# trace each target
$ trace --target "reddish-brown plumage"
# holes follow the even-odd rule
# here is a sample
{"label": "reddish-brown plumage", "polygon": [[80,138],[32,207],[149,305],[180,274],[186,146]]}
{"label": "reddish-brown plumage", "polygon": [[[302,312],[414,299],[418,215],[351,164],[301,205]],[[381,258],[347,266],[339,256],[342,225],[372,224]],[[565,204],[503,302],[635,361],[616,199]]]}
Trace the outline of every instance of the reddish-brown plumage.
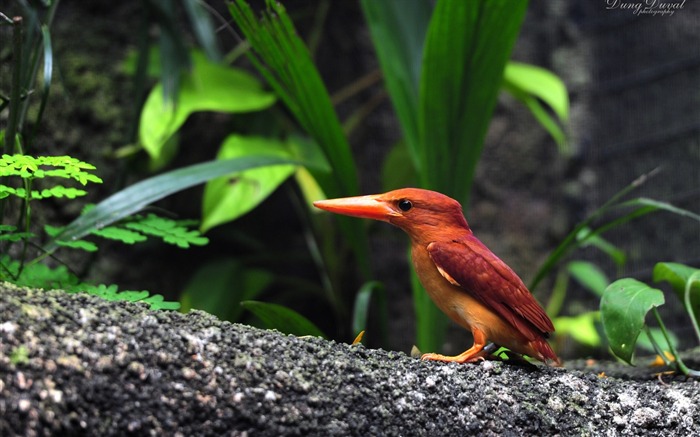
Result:
{"label": "reddish-brown plumage", "polygon": [[435,304],[454,321],[472,332],[475,344],[462,354],[453,357],[436,354],[424,354],[423,359],[446,361],[469,362],[484,358],[483,347],[489,341],[548,363],[558,364],[559,360],[545,339],[554,329],[550,319],[517,275],[501,260],[473,235],[462,213],[461,205],[455,200],[434,191],[407,188],[376,195],[352,197],[314,202],[315,207],[340,214],[386,221],[404,230],[411,238],[413,263],[422,284]]}

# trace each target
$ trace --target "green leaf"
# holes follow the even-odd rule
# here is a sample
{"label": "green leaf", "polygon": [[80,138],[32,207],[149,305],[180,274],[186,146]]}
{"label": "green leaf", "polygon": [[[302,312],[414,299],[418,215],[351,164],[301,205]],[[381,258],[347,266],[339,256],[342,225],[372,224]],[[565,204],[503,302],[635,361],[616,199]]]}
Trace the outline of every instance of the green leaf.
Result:
{"label": "green leaf", "polygon": [[653,269],[653,281],[657,283],[660,282],[668,282],[681,299],[685,291],[686,285],[691,276],[700,270],[683,264],[670,262],[658,262]]}
{"label": "green leaf", "polygon": [[386,293],[383,284],[377,281],[371,281],[364,284],[356,295],[353,310],[352,333],[356,334],[367,329],[367,320],[369,315],[372,298],[375,301],[380,318],[380,326],[382,341],[385,345],[388,340],[387,337],[388,311],[387,306]]}
{"label": "green leaf", "polygon": [[606,288],[611,283],[605,274],[599,267],[592,263],[584,261],[572,261],[567,265],[567,269],[573,278],[577,280],[583,286],[597,295],[602,296]]}
{"label": "green leaf", "polygon": [[550,134],[557,143],[561,152],[569,155],[571,151],[567,143],[566,135],[555,119],[547,112],[540,102],[544,102],[551,108],[562,123],[567,121],[569,116],[569,101],[566,87],[559,77],[545,69],[535,66],[511,61],[506,66],[504,74],[504,88],[528,107],[535,118]]}
{"label": "green leaf", "polygon": [[141,210],[146,206],[171,194],[226,174],[262,166],[284,164],[303,164],[299,161],[292,161],[276,157],[262,156],[248,156],[243,158],[221,161],[211,161],[185,167],[156,176],[137,183],[118,192],[104,200],[89,211],[82,215],[65,227],[62,233],[58,235],[43,248],[50,253],[58,247],[58,241],[70,241],[82,238],[96,229],[100,229]]}
{"label": "green leaf", "polygon": [[96,285],[84,283],[79,283],[65,290],[71,293],[82,292],[89,294],[94,295],[109,301],[119,301],[147,303],[152,310],[166,309],[169,310],[177,310],[180,306],[179,302],[165,302],[163,296],[159,295],[152,295],[147,291],[119,291],[118,286],[114,284],[108,285],[102,284]]}
{"label": "green leaf", "polygon": [[180,127],[191,113],[199,111],[213,111],[233,113],[256,111],[270,107],[275,101],[274,95],[263,91],[262,86],[254,77],[240,70],[212,63],[199,53],[192,54],[193,64],[192,73],[184,77],[178,93],[176,106],[164,102],[162,86],[157,84],[149,95],[142,110],[139,128],[139,136],[141,143],[152,159],[156,160],[160,158],[164,146],[168,140]]}
{"label": "green leaf", "polygon": [[17,227],[12,225],[0,225],[0,241],[6,241],[15,242],[23,240],[27,240],[34,237],[35,234],[28,232],[17,232]]}
{"label": "green leaf", "polygon": [[[64,241],[58,241],[57,244],[62,247],[66,247],[71,248],[84,250],[90,252],[94,252],[98,250],[98,247],[93,243],[85,240],[75,239],[76,240]],[[56,227],[46,224],[48,225],[44,225],[44,230],[49,236],[54,237],[61,234],[65,228],[63,227]]]}
{"label": "green leaf", "polygon": [[242,301],[241,305],[254,314],[265,324],[268,329],[275,329],[283,333],[298,336],[304,336],[308,335],[318,337],[328,338],[319,328],[306,318],[294,310],[279,305],[257,301]]}
{"label": "green leaf", "polygon": [[600,250],[609,256],[615,263],[619,267],[623,266],[626,262],[627,257],[624,251],[620,249],[608,241],[598,234],[594,234],[589,227],[583,227],[578,233],[576,237],[582,247],[592,246]]}
{"label": "green leaf", "polygon": [[601,317],[603,327],[613,353],[618,357],[631,365],[639,333],[644,329],[646,315],[653,308],[664,304],[665,300],[662,292],[634,279],[627,278],[616,281],[606,288],[600,303]]}
{"label": "green leaf", "polygon": [[418,151],[418,123],[419,87],[424,43],[432,11],[432,2],[427,0],[413,0],[408,8],[404,0],[362,0],[361,4],[365,15],[382,71],[386,87],[390,96],[404,135],[404,141],[410,144],[406,150],[413,166],[417,165],[418,155],[410,155]]}
{"label": "green leaf", "polygon": [[[253,169],[211,180],[205,187],[204,193],[201,230],[205,232],[214,227],[231,221],[243,215],[253,209],[264,200],[295,171],[295,165],[278,165]],[[223,143],[217,156],[219,160],[237,158],[258,153],[285,158],[293,158],[287,142],[258,137],[245,137],[231,134]]]}
{"label": "green leaf", "polygon": [[621,207],[637,206],[641,207],[637,211],[653,212],[659,210],[673,213],[683,217],[689,218],[700,222],[700,215],[697,214],[691,211],[680,208],[666,202],[663,202],[648,198],[641,197],[620,204]]}
{"label": "green leaf", "polygon": [[163,295],[156,294],[142,300],[141,302],[149,304],[151,310],[178,310],[180,307],[180,303],[173,301],[165,301]]}
{"label": "green leaf", "polygon": [[145,218],[125,223],[124,226],[130,229],[149,235],[156,236],[162,238],[164,242],[175,245],[182,248],[189,248],[191,244],[200,246],[208,244],[208,239],[195,230],[191,230],[175,221],[152,214],[148,214]]}
{"label": "green leaf", "polygon": [[552,109],[561,121],[567,121],[569,116],[569,101],[566,86],[560,78],[548,70],[532,65],[511,61],[506,66],[504,73],[504,81],[507,88],[511,87],[542,100]]}
{"label": "green leaf", "polygon": [[700,327],[697,320],[700,315],[700,269],[698,269],[677,263],[665,262],[661,262],[656,264],[653,271],[653,278],[654,282],[668,282],[672,287],[679,299],[683,304],[690,317],[698,339],[700,340]]}
{"label": "green leaf", "polygon": [[221,56],[217,44],[217,32],[211,20],[209,12],[205,9],[200,1],[196,0],[183,0],[183,4],[192,24],[192,27],[199,43],[206,52],[209,59],[216,60],[220,60]]}
{"label": "green leaf", "polygon": [[77,277],[68,271],[66,267],[62,265],[52,268],[40,263],[34,264],[26,263],[19,275],[20,262],[15,260],[4,254],[0,259],[1,263],[4,267],[0,272],[2,279],[13,283],[17,285],[50,290],[51,289],[63,289],[71,286],[79,282]]}
{"label": "green leaf", "polygon": [[584,345],[592,347],[598,347],[601,343],[601,339],[595,324],[600,320],[600,314],[597,310],[593,312],[588,312],[572,317],[556,317],[553,322],[557,335],[568,335],[576,341]]}
{"label": "green leaf", "polygon": [[106,239],[116,240],[126,244],[134,244],[138,242],[142,242],[147,240],[147,237],[137,232],[115,226],[109,226],[104,228],[92,231],[92,234]]}
{"label": "green leaf", "polygon": [[419,147],[417,163],[422,187],[440,191],[467,205],[476,166],[480,158],[486,133],[503,80],[503,73],[526,11],[527,0],[438,0],[429,25],[425,43],[420,86],[419,115]]}
{"label": "green leaf", "polygon": [[[325,194],[332,197],[355,195],[360,191],[355,164],[349,144],[322,79],[312,60],[308,50],[299,36],[282,4],[271,0],[266,1],[266,9],[261,20],[257,19],[249,5],[243,0],[229,2],[230,13],[253,49],[245,54],[279,96],[304,130],[313,138],[323,151],[333,171],[329,173],[320,172],[316,169],[309,169]],[[342,216],[338,221],[340,230],[351,247],[363,275],[369,277],[368,247],[365,230],[361,222]]]}
{"label": "green leaf", "polygon": [[256,298],[273,282],[273,275],[267,270],[244,268],[238,260],[228,258],[212,261],[202,266],[195,272],[185,288],[181,296],[181,311],[186,312],[193,308],[205,311],[222,319],[234,322],[239,320],[243,309],[239,302]]}

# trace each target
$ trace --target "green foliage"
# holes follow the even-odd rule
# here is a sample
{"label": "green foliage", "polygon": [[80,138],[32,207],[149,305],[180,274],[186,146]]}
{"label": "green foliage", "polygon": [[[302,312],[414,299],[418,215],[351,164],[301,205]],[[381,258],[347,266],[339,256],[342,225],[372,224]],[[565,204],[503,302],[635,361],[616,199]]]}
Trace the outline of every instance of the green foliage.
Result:
{"label": "green foliage", "polygon": [[299,336],[304,336],[308,335],[317,337],[328,338],[318,327],[306,318],[297,312],[293,310],[280,305],[270,303],[255,301],[244,301],[240,303],[244,308],[250,311],[260,319],[268,329],[275,329],[287,334]]}
{"label": "green foliage", "polygon": [[567,268],[569,274],[588,290],[599,296],[603,296],[604,291],[609,286],[610,282],[606,275],[599,267],[592,263],[584,261],[576,260],[568,263]]}
{"label": "green foliage", "polygon": [[200,309],[215,315],[223,320],[240,321],[243,310],[240,302],[257,298],[273,281],[272,273],[263,269],[245,268],[238,260],[227,258],[208,263],[196,271],[185,288],[181,296],[182,312],[193,308]]}
{"label": "green foliage", "polygon": [[[282,182],[295,172],[295,165],[278,165],[252,169],[229,176],[213,179],[205,186],[202,217],[202,231],[206,232],[210,228],[233,220],[253,209],[272,193]],[[232,135],[225,140],[220,149],[217,158],[221,160],[243,157],[256,153],[262,153],[267,155],[290,159],[294,158],[294,152],[289,142],[259,137],[247,137]]]}
{"label": "green foliage", "polygon": [[192,245],[202,246],[208,243],[208,239],[201,236],[197,230],[190,230],[176,221],[165,218],[153,214],[149,214],[145,217],[141,217],[137,220],[127,222],[124,226],[132,230],[134,230],[146,235],[150,235],[162,238],[164,242],[175,245],[182,248],[188,248]]}
{"label": "green foliage", "polygon": [[600,303],[601,319],[611,348],[614,354],[628,363],[632,364],[637,339],[645,325],[645,319],[648,312],[654,308],[664,304],[665,300],[662,292],[634,279],[628,279],[616,280],[606,289]]}
{"label": "green foliage", "polygon": [[63,242],[78,240],[98,229],[102,228],[141,210],[150,204],[169,195],[224,175],[258,167],[279,164],[296,164],[300,161],[256,155],[221,161],[211,161],[193,165],[174,170],[146,179],[124,189],[107,198],[66,226],[63,230],[44,246],[44,250],[49,252],[54,250]]}
{"label": "green foliage", "polygon": [[9,155],[5,154],[0,159],[0,177],[13,177],[20,178],[21,187],[11,187],[0,183],[0,199],[12,195],[24,199],[28,202],[32,200],[38,200],[53,197],[73,199],[85,195],[86,191],[59,185],[41,189],[31,189],[33,182],[38,179],[53,178],[59,178],[73,180],[84,186],[88,183],[103,183],[100,178],[88,171],[96,169],[92,165],[68,156],[40,156],[36,157],[20,154]]}
{"label": "green foliage", "polygon": [[528,108],[536,119],[548,132],[556,142],[561,153],[566,154],[571,152],[567,144],[565,133],[558,123],[547,111],[539,101],[546,103],[553,111],[561,122],[567,122],[569,114],[569,102],[567,90],[562,80],[552,73],[539,67],[510,61],[506,66],[504,74],[504,86],[512,95],[523,103]]}
{"label": "green foliage", "polygon": [[158,84],[152,89],[142,109],[139,127],[139,138],[143,147],[156,162],[164,163],[164,148],[173,135],[193,112],[210,111],[233,113],[256,111],[270,107],[275,101],[275,95],[263,91],[260,82],[250,75],[240,70],[209,62],[202,54],[196,52],[191,55],[193,63],[191,70],[184,78],[178,89],[176,105],[163,99],[163,84]]}
{"label": "green foliage", "polygon": [[[527,2],[487,1],[468,2],[440,0],[433,11],[432,2],[419,0],[408,8],[398,0],[365,0],[362,4],[378,55],[385,82],[404,133],[403,142],[390,155],[384,168],[387,186],[419,185],[446,193],[466,204],[475,166],[479,159],[485,134],[499,91],[504,84],[504,70],[524,14]],[[257,20],[244,0],[230,3],[231,14],[253,49],[249,58],[275,91],[305,131],[311,135],[323,150],[333,170],[332,174],[311,173],[327,197],[357,194],[356,172],[350,151],[319,75],[283,7],[269,0],[261,19]],[[539,101],[555,106],[555,113],[564,121],[568,113],[568,98],[561,95],[561,83],[541,70],[515,65],[509,77],[510,88],[527,98],[536,116],[543,111]],[[414,293],[418,324],[418,344],[427,349],[436,349],[441,345],[446,319],[428,299],[417,281],[412,281],[418,285]],[[337,247],[321,244],[318,259],[320,268],[329,270],[326,283],[332,296],[331,301],[342,306],[347,305],[348,298],[338,298],[339,261]],[[368,272],[366,237],[360,225],[338,217],[341,232],[354,251],[362,272]],[[314,223],[327,240],[334,241],[324,223]],[[304,192],[310,191],[307,178],[298,178]],[[538,119],[549,121],[545,114]]]}
{"label": "green foliage", "polygon": [[[673,364],[679,372],[686,375],[698,377],[700,373],[686,366],[676,350],[677,339],[666,328],[657,309],[665,302],[663,292],[635,279],[625,278],[614,282],[606,289],[600,304],[603,326],[613,354],[632,365],[635,346],[642,331],[646,333],[648,341],[659,355],[671,366],[671,362],[666,359],[665,352],[669,350],[674,359]],[[692,322],[697,337],[700,342],[700,329],[697,322],[698,314],[697,308],[691,304],[691,294],[700,290],[700,269],[674,263],[657,263],[654,269],[654,282],[669,282],[684,303],[686,311]],[[659,327],[655,332],[646,325],[645,320],[648,311],[652,311]],[[665,348],[659,345],[665,343]]]}
{"label": "green foliage", "polygon": [[8,281],[18,285],[48,290],[59,289],[69,293],[75,293],[82,292],[113,301],[141,302],[149,305],[152,310],[165,309],[174,310],[180,308],[180,302],[166,302],[161,295],[152,295],[147,291],[119,291],[118,285],[95,285],[81,282],[77,276],[69,271],[64,264],[53,268],[41,263],[30,263],[22,265],[20,261],[11,259],[8,255],[1,255],[0,260],[1,269],[0,274],[0,280]]}

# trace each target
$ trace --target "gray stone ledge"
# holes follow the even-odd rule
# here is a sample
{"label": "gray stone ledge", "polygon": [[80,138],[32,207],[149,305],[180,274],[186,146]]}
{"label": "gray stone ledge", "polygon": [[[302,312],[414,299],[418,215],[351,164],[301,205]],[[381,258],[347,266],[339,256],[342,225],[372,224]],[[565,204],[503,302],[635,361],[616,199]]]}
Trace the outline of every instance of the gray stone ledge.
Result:
{"label": "gray stone ledge", "polygon": [[[148,310],[144,305],[108,302],[91,296],[22,289],[0,283],[0,435],[237,435],[260,436],[299,435],[432,435],[693,435],[700,431],[700,383],[693,381],[624,380],[591,372],[540,367],[533,369],[497,362],[463,365],[423,362],[400,353],[335,343],[316,338],[298,338],[221,321],[198,310],[185,315],[174,312]],[[10,358],[22,345],[28,352],[28,360]]]}

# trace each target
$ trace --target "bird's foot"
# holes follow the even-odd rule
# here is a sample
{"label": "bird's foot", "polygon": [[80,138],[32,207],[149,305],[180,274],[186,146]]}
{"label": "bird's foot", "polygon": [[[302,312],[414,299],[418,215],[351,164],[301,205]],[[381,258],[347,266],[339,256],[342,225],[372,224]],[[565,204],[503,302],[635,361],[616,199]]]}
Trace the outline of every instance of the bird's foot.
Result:
{"label": "bird's foot", "polygon": [[468,351],[459,355],[455,356],[448,356],[435,353],[426,353],[421,356],[421,360],[425,360],[447,362],[456,362],[461,364],[466,363],[471,363],[484,360],[488,358],[490,359],[493,358],[489,352],[482,350],[477,351]]}

